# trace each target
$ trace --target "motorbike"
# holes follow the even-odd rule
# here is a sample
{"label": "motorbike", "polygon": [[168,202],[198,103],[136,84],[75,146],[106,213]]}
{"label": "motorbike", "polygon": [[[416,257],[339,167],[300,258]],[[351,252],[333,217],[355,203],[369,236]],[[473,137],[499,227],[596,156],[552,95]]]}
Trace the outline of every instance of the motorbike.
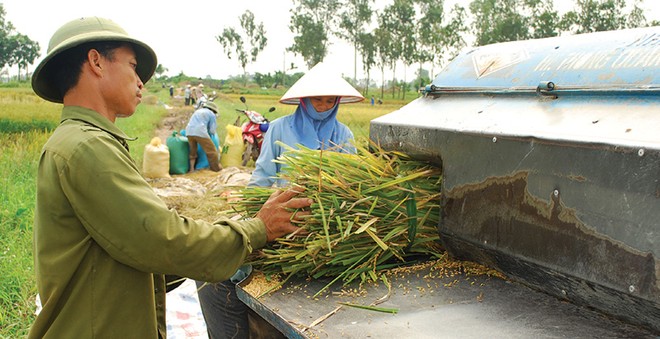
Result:
{"label": "motorbike", "polygon": [[[244,146],[244,151],[242,157],[242,166],[246,166],[250,159],[256,161],[260,153],[264,134],[268,130],[269,124],[269,120],[261,114],[248,108],[245,97],[241,96],[240,100],[245,105],[245,109],[236,109],[237,112],[242,113],[236,118],[235,126],[240,126],[242,130],[242,135]],[[242,116],[248,117],[246,121],[241,125],[241,120]],[[271,107],[267,112],[273,112],[276,107]]]}

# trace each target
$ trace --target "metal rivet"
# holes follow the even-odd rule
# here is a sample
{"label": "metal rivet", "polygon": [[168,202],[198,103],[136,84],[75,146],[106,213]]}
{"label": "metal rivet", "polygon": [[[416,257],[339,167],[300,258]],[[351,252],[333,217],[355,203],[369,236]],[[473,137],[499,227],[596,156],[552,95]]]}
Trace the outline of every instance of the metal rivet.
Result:
{"label": "metal rivet", "polygon": [[555,189],[553,192],[553,195],[556,197],[560,196],[559,195],[559,191]]}
{"label": "metal rivet", "polygon": [[643,156],[645,152],[644,149],[639,149],[638,152],[638,156],[641,156],[639,157]]}
{"label": "metal rivet", "polygon": [[635,291],[635,287],[634,285],[630,285],[629,288],[629,292],[632,293]]}
{"label": "metal rivet", "polygon": [[493,137],[492,142],[493,140],[493,143],[497,142],[497,137]]}
{"label": "metal rivet", "polygon": [[567,294],[567,292],[566,291],[562,289],[561,292],[565,297]]}

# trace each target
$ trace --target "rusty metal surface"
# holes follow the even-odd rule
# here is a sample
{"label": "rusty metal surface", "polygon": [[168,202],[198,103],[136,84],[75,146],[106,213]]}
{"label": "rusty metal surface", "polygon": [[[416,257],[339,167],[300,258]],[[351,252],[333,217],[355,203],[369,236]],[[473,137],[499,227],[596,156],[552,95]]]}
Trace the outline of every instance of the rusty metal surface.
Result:
{"label": "rusty metal surface", "polygon": [[[651,326],[660,324],[659,262],[657,256],[660,243],[658,225],[660,218],[660,155],[658,151],[647,149],[642,157],[636,148],[614,147],[609,145],[583,144],[498,135],[493,143],[494,136],[407,126],[372,124],[372,135],[377,134],[382,147],[404,151],[416,157],[432,160],[443,167],[443,215],[439,230],[447,248],[455,255],[488,264],[552,294],[595,307],[609,313]],[[511,262],[528,261],[566,278],[567,282],[550,283],[550,277],[530,279],[536,274],[501,262],[506,256]],[[570,286],[581,283],[603,286],[599,288],[576,290]],[[498,251],[503,258],[497,259],[490,255],[479,255],[479,249]],[[461,241],[472,245],[459,247],[454,244]]]}
{"label": "rusty metal surface", "polygon": [[[591,36],[580,45],[580,40],[560,38],[529,42],[525,58],[511,63],[501,63],[496,72],[474,73],[474,51],[460,57],[433,84],[440,86],[400,110],[373,120],[369,137],[386,149],[403,151],[416,158],[428,160],[443,168],[443,214],[439,230],[443,242],[451,254],[491,265],[529,285],[568,300],[595,308],[631,322],[660,331],[660,66],[659,27],[622,34],[618,32]],[[608,59],[600,69],[584,63],[570,67],[557,66],[552,79],[547,79],[548,55],[565,57],[588,54],[590,48]],[[558,83],[551,96],[537,93],[532,87],[517,87],[522,80],[527,85],[555,79]],[[496,54],[512,44],[485,48]],[[611,65],[623,55],[627,61],[616,68]],[[613,42],[597,48],[595,39]],[[525,41],[514,46],[525,46]]]}

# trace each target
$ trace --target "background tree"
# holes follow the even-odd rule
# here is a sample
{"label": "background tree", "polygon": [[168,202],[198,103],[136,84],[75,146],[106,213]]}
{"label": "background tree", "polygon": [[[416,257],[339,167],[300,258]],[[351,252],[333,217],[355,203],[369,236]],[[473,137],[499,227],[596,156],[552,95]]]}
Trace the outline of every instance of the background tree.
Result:
{"label": "background tree", "polygon": [[374,37],[376,49],[376,59],[376,65],[380,68],[381,74],[381,91],[380,98],[384,98],[385,72],[385,68],[390,64],[391,56],[391,50],[390,46],[394,38],[388,28],[383,25],[381,16],[379,14],[379,26],[374,31]]}
{"label": "background tree", "polygon": [[559,35],[559,28],[557,23],[560,22],[559,13],[554,9],[553,0],[524,0],[524,6],[531,12],[528,21],[530,30],[528,38],[536,39],[538,38],[553,37]]}
{"label": "background tree", "polygon": [[14,29],[13,25],[5,19],[6,13],[3,4],[0,3],[0,69],[4,67],[9,64],[11,56],[11,46],[10,35],[13,33]]}
{"label": "background tree", "polygon": [[359,42],[360,36],[364,31],[364,27],[371,23],[372,15],[372,10],[371,5],[374,0],[347,0],[343,5],[344,10],[340,13],[339,20],[339,28],[336,35],[350,43],[354,48],[354,73],[353,78],[354,82],[357,82],[357,59],[358,49],[362,53],[361,49],[365,46]]}
{"label": "background tree", "polygon": [[444,5],[443,1],[425,0],[415,0],[418,13],[417,36],[416,60],[419,64],[419,68],[417,72],[419,87],[424,86],[424,79],[423,64],[430,63],[432,69],[436,58],[442,58],[445,51],[443,47],[443,33]]}
{"label": "background tree", "polygon": [[157,76],[157,78],[163,77],[162,76],[163,74],[169,70],[163,66],[163,65],[159,63],[156,68],[154,72]]}
{"label": "background tree", "polygon": [[[411,0],[394,0],[392,4],[386,7],[383,12],[379,17],[379,23],[380,27],[388,31],[392,38],[389,44],[389,51],[384,51],[388,64],[392,70],[392,83],[396,84],[396,69],[397,61],[402,60],[405,65],[410,65],[415,59],[414,9]],[[392,87],[392,97],[395,96],[396,85]]]}
{"label": "background tree", "polygon": [[625,0],[577,0],[577,8],[566,13],[561,20],[561,28],[565,31],[576,34],[603,31],[646,26],[646,19],[642,11],[639,7],[640,1],[635,1],[634,5],[630,13],[626,14],[624,10],[626,6]]}
{"label": "background tree", "polygon": [[631,28],[649,26],[655,26],[660,24],[657,22],[653,24],[648,25],[643,9],[639,6],[642,0],[636,0],[631,11],[627,17],[626,27]]}
{"label": "background tree", "polygon": [[462,6],[455,4],[452,8],[449,15],[449,22],[441,29],[442,44],[436,45],[438,49],[434,52],[437,57],[431,65],[436,65],[436,60],[441,68],[447,60],[452,60],[466,45],[465,37],[468,33],[469,28],[467,22],[467,10]]}
{"label": "background tree", "polygon": [[[394,0],[394,6],[396,17],[395,33],[400,37],[402,46],[400,58],[403,62],[404,68],[404,72],[401,89],[402,99],[405,99],[406,92],[409,87],[407,83],[407,68],[419,60],[419,54],[417,50],[418,46],[418,35],[416,30],[416,26],[415,10],[413,6],[413,0]],[[436,6],[442,7],[442,2]]]}
{"label": "background tree", "polygon": [[295,8],[291,10],[292,14],[289,27],[291,32],[295,34],[293,45],[288,48],[288,50],[302,56],[307,66],[310,68],[322,61],[327,54],[329,44],[329,36],[333,31],[336,24],[335,19],[341,4],[336,0],[293,0]]}
{"label": "background tree", "polygon": [[23,70],[27,79],[28,75],[28,65],[32,64],[39,55],[39,44],[31,39],[27,36],[14,31],[13,25],[5,19],[6,12],[3,5],[0,3],[0,69],[9,66],[18,65],[18,80],[21,81],[21,70]]}
{"label": "background tree", "polygon": [[12,49],[9,59],[9,65],[18,65],[18,80],[21,81],[21,70],[23,70],[25,74],[25,78],[27,78],[29,74],[28,69],[28,65],[33,64],[35,60],[40,55],[39,50],[40,50],[38,42],[31,40],[28,36],[18,33],[10,37]]}
{"label": "background tree", "polygon": [[369,93],[369,85],[371,80],[370,75],[370,71],[372,67],[376,64],[377,44],[375,35],[372,33],[361,33],[358,38],[358,48],[361,52],[363,69],[366,74],[365,93],[365,98]]}
{"label": "background tree", "polygon": [[521,2],[516,0],[475,0],[470,3],[470,10],[474,16],[473,28],[476,39],[475,44],[478,46],[501,42],[520,40],[526,39],[529,35],[528,26],[528,22],[522,13]]}
{"label": "background tree", "polygon": [[238,33],[234,28],[230,27],[224,29],[222,34],[215,37],[222,45],[229,59],[232,59],[232,55],[236,55],[243,73],[245,84],[247,84],[247,74],[246,69],[249,62],[256,62],[259,53],[265,48],[267,43],[266,32],[264,28],[263,23],[255,24],[254,14],[248,10],[240,16],[239,19],[243,34]]}

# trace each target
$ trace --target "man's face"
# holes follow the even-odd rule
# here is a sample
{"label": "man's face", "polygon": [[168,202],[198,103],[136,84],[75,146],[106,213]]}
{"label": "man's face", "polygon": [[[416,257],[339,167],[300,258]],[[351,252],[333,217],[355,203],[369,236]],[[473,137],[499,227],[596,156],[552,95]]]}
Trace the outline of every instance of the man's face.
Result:
{"label": "man's face", "polygon": [[311,103],[317,112],[324,112],[329,110],[334,106],[337,99],[337,97],[335,96],[319,96],[317,97],[310,97],[309,99]]}
{"label": "man's face", "polygon": [[116,117],[127,117],[132,115],[135,111],[137,106],[141,101],[143,84],[136,72],[137,62],[135,54],[133,50],[130,46],[126,45],[115,49],[111,59],[103,58],[103,67],[107,68],[103,73],[101,88],[104,97],[108,112],[112,114]]}

